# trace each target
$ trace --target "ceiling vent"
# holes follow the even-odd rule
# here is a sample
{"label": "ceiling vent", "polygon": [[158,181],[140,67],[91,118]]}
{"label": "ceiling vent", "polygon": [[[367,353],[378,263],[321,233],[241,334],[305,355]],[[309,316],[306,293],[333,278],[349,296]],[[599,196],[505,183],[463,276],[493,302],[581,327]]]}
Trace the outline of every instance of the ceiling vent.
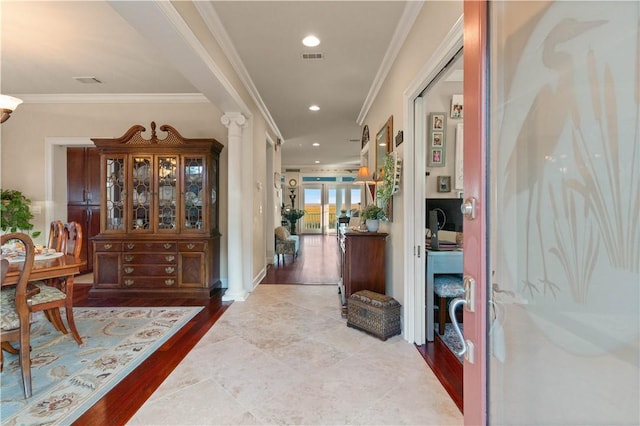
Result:
{"label": "ceiling vent", "polygon": [[359,139],[349,139],[349,142],[356,143],[358,143],[362,141]]}
{"label": "ceiling vent", "polygon": [[91,76],[87,76],[89,77],[73,77],[73,79],[81,83],[88,84],[102,84],[102,82],[95,77]]}
{"label": "ceiling vent", "polygon": [[302,53],[302,59],[305,60],[320,60],[324,58],[324,57],[323,53],[317,52],[319,53]]}

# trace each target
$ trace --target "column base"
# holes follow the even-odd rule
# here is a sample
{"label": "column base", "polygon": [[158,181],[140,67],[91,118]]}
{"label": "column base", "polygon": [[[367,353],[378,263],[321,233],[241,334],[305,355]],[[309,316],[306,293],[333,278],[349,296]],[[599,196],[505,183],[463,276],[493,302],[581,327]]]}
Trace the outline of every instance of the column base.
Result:
{"label": "column base", "polygon": [[222,301],[224,302],[229,301],[245,301],[248,297],[249,293],[243,290],[235,291],[231,289],[228,289],[222,297]]}

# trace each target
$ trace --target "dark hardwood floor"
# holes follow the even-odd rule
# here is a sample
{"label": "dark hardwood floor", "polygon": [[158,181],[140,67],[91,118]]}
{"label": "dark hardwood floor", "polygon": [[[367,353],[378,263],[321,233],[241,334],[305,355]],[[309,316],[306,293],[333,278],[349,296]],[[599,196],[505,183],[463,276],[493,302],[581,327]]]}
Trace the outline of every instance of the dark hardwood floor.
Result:
{"label": "dark hardwood floor", "polygon": [[436,335],[433,342],[428,342],[424,345],[416,345],[417,350],[423,357],[459,409],[463,413],[463,365],[451,351],[449,350],[436,333]]}
{"label": "dark hardwood floor", "polygon": [[273,264],[268,267],[265,278],[260,282],[264,284],[327,284],[336,285],[340,277],[339,270],[339,262],[338,241],[336,235],[300,235],[300,246],[299,255],[294,260],[292,256],[285,255],[285,260]]}
{"label": "dark hardwood floor", "polygon": [[204,306],[203,310],[199,313],[123,380],[119,383],[76,421],[73,425],[124,425],[137,411],[218,319],[232,302],[221,302],[223,290],[219,290],[208,300],[181,299],[117,298],[88,299],[88,293],[92,285],[76,284],[74,288],[74,306],[92,307],[131,306]]}
{"label": "dark hardwood floor", "polygon": [[[232,302],[221,302],[223,290],[217,290],[209,300],[182,299],[116,298],[89,299],[88,294],[91,284],[75,284],[74,301],[75,306],[94,307],[107,306],[204,306],[203,310],[199,313],[153,354],[78,419],[73,425],[123,425],[130,419],[219,318]],[[300,255],[294,262],[289,255],[284,264],[270,266],[262,283],[275,284],[335,284],[339,278],[339,267],[338,244],[336,236],[302,235]],[[461,411],[462,411],[462,366],[455,357],[436,336],[436,341],[422,346],[416,346],[428,365],[432,369]]]}

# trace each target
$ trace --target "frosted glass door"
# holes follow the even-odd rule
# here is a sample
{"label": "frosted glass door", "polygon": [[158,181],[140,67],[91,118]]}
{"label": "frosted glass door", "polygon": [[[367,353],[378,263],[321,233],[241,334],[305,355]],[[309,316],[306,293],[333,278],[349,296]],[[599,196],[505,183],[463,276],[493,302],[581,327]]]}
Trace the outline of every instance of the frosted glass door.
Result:
{"label": "frosted glass door", "polygon": [[490,153],[491,199],[489,221],[493,300],[490,305],[489,424],[577,425],[582,424],[640,424],[639,396],[640,213],[640,113],[639,42],[640,2],[557,2],[491,2],[489,15],[490,65]]}

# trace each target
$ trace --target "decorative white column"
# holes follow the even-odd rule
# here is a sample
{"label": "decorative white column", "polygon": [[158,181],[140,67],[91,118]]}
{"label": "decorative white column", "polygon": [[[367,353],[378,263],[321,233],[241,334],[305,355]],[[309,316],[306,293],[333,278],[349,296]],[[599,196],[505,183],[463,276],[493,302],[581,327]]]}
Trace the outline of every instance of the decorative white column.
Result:
{"label": "decorative white column", "polygon": [[249,293],[244,290],[244,282],[242,262],[244,258],[243,253],[243,234],[245,227],[242,222],[243,201],[242,146],[242,139],[243,127],[247,120],[241,113],[225,113],[221,119],[222,124],[228,128],[228,143],[227,147],[228,157],[228,194],[227,235],[228,251],[227,255],[228,263],[228,288],[222,298],[223,301],[245,301]]}

